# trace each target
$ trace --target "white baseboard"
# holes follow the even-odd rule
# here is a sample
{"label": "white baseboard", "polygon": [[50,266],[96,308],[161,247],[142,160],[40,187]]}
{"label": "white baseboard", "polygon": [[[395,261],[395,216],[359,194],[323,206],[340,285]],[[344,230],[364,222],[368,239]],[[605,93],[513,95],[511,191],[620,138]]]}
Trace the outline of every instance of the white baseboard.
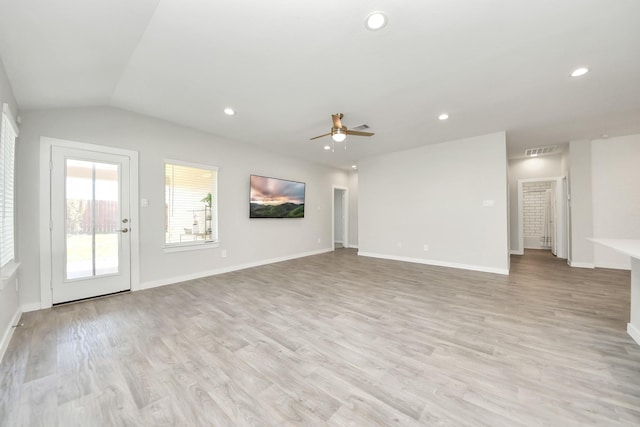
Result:
{"label": "white baseboard", "polygon": [[329,249],[324,249],[291,255],[248,263],[193,273],[193,274],[172,277],[154,281],[142,282],[140,285],[140,290],[153,288],[168,285],[201,278],[245,269],[295,259],[324,253],[333,251],[335,249],[331,248]]}
{"label": "white baseboard", "polygon": [[594,264],[596,269],[597,268],[614,269],[630,271],[631,270],[630,265],[613,263],[597,263],[599,264]]}
{"label": "white baseboard", "polygon": [[436,260],[432,260],[417,258],[402,257],[398,256],[365,252],[358,251],[358,255],[362,256],[408,262],[452,268],[476,271],[490,273],[505,275],[509,275],[509,270],[489,267],[448,262]]}
{"label": "white baseboard", "polygon": [[516,250],[511,250],[510,253],[512,255],[524,255],[524,250],[520,249],[514,249]]}
{"label": "white baseboard", "polygon": [[628,323],[627,326],[627,332],[634,340],[639,346],[640,344],[640,331],[637,327],[630,323]]}
{"label": "white baseboard", "polygon": [[15,313],[3,334],[2,340],[0,342],[0,362],[2,361],[12,336],[15,328],[13,326],[17,324],[22,314],[20,308],[17,308]]}
{"label": "white baseboard", "polygon": [[348,248],[358,249],[358,245],[349,245]]}
{"label": "white baseboard", "polygon": [[580,268],[594,269],[595,267],[593,263],[578,262],[572,261],[568,261],[569,266],[573,267]]}

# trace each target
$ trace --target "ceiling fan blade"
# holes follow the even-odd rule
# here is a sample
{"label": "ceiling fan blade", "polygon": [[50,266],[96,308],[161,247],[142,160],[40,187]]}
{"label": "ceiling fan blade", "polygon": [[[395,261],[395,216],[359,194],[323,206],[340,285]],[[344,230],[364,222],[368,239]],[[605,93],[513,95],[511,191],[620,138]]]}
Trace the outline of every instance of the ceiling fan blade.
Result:
{"label": "ceiling fan blade", "polygon": [[366,136],[371,136],[375,134],[371,132],[354,131],[352,130],[347,130],[346,133],[347,135]]}
{"label": "ceiling fan blade", "polygon": [[319,138],[331,135],[331,133],[328,133],[314,137],[310,138],[310,140],[314,140]]}
{"label": "ceiling fan blade", "polygon": [[343,116],[342,112],[338,114],[332,114],[333,126],[335,128],[341,128],[343,127],[340,120]]}

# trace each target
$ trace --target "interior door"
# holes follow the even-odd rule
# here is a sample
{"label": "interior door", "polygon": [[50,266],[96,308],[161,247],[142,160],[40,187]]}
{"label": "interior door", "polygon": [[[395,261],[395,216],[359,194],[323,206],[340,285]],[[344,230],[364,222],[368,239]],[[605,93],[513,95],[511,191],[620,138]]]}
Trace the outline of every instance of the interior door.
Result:
{"label": "interior door", "polygon": [[129,201],[129,157],[120,155],[54,146],[52,150],[51,169],[52,300],[54,304],[103,295],[131,289],[131,281]]}

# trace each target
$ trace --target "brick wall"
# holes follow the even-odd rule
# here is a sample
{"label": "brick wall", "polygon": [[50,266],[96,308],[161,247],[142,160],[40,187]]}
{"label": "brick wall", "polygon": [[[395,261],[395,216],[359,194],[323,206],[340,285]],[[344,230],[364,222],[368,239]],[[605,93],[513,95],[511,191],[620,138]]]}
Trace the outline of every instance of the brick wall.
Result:
{"label": "brick wall", "polygon": [[544,208],[546,195],[544,190],[552,188],[552,182],[548,181],[543,181],[539,182],[529,182],[523,183],[523,229],[525,237],[536,236],[542,236],[544,214]]}

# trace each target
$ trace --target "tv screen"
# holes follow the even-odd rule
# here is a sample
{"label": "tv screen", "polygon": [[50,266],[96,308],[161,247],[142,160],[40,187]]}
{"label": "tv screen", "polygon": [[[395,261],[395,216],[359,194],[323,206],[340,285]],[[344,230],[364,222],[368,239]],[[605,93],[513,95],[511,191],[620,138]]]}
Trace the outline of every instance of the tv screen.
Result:
{"label": "tv screen", "polygon": [[261,176],[250,175],[250,218],[304,218],[305,192],[305,183]]}

